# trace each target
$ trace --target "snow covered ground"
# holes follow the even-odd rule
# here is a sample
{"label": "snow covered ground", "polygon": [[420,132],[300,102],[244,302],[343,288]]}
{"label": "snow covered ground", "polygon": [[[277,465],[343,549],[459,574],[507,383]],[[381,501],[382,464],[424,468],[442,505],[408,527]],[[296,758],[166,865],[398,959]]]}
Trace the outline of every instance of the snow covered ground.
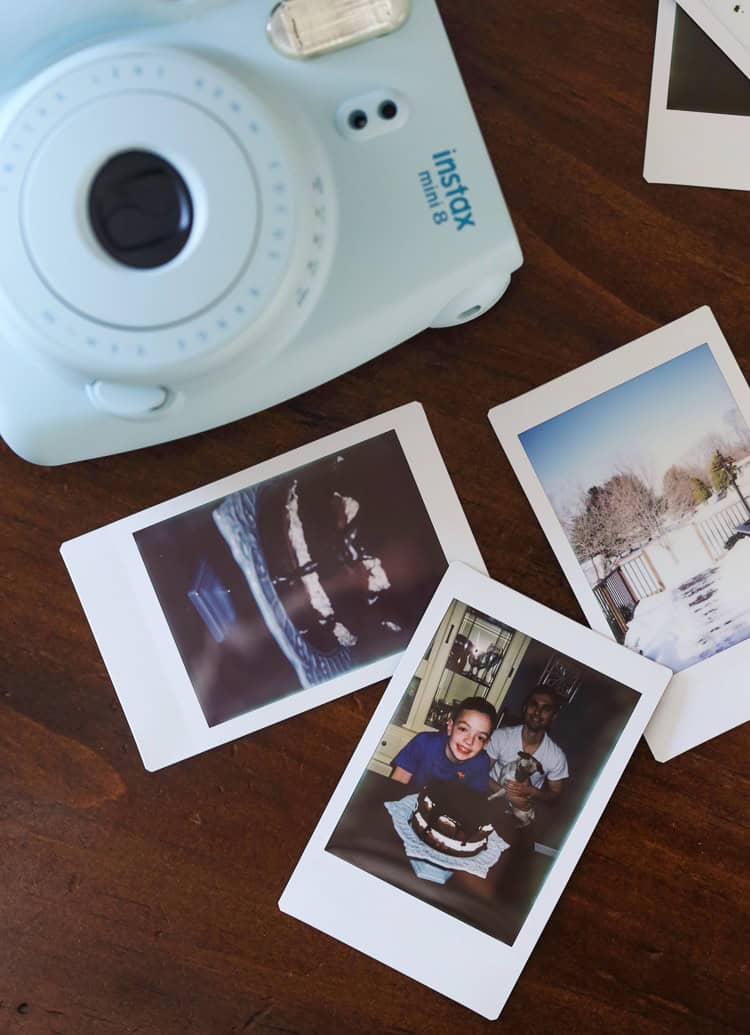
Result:
{"label": "snow covered ground", "polygon": [[[721,527],[714,532],[711,550],[720,550],[728,534],[725,529],[747,519],[741,500],[732,487],[721,495],[715,494],[684,516],[667,520],[663,534],[658,538],[644,543],[643,547],[663,584],[668,588],[681,584],[705,569],[716,553],[710,553],[705,543],[706,533],[699,534],[698,527],[724,513],[725,519]],[[595,587],[609,570],[618,565],[625,566],[640,553],[640,548],[634,548],[630,555],[622,555],[616,560],[608,559],[601,555],[581,562],[581,567],[590,586]],[[750,505],[750,459],[744,462],[738,476],[738,486]]]}
{"label": "snow covered ground", "polygon": [[641,601],[637,606],[626,636],[625,645],[678,672],[750,637],[750,538],[743,538],[714,565],[695,570],[694,563],[684,563],[675,568],[685,580],[670,580],[670,586],[660,593]]}
{"label": "snow covered ground", "polygon": [[680,585],[706,568],[711,562],[710,557],[700,540],[692,522],[673,529],[657,540],[647,544],[646,551],[666,588]]}

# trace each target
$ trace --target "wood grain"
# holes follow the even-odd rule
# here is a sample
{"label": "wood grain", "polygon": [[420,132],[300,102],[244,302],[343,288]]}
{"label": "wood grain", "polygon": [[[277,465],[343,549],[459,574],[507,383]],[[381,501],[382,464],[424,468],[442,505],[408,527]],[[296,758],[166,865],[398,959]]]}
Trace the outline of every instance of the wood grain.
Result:
{"label": "wood grain", "polygon": [[[656,11],[654,0],[609,5],[560,0],[479,5],[442,0],[440,7],[521,239],[526,261],[501,305],[468,326],[427,332],[365,366],[273,410],[196,437],[132,454],[50,469],[29,466],[1,445],[4,576],[0,588],[0,1032],[4,1035],[210,1035],[357,1032],[410,1035],[425,1031],[477,1033],[491,1028],[475,1015],[277,911],[277,899],[383,691],[382,684],[154,775],[145,773],[58,552],[61,541],[417,397],[422,401],[492,576],[578,620],[581,613],[486,420],[486,410],[707,302],[711,305],[746,375],[750,372],[748,194],[646,183],[642,167]],[[547,1033],[747,1031],[748,781],[750,734],[746,725],[661,766],[641,743],[502,1015],[502,1026]]]}

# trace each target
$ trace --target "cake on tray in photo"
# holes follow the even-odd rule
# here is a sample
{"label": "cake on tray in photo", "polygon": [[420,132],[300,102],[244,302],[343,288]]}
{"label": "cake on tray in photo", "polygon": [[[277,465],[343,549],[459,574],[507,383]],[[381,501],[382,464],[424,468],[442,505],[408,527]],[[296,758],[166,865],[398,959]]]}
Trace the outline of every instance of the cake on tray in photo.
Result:
{"label": "cake on tray in photo", "polygon": [[431,781],[420,791],[415,809],[410,821],[411,827],[421,840],[431,847],[453,857],[473,857],[486,848],[493,826],[489,819],[489,811],[486,796],[456,780],[443,781]]}
{"label": "cake on tray in photo", "polygon": [[337,456],[330,467],[330,477],[304,477],[304,473],[276,485],[266,496],[266,506],[261,510],[259,532],[275,589],[287,612],[310,644],[322,651],[334,650],[339,647],[354,648],[362,637],[376,637],[385,642],[403,631],[390,577],[367,529],[378,519],[355,495],[356,489],[347,483],[347,463],[343,456]]}
{"label": "cake on tray in photo", "polygon": [[403,651],[445,568],[445,559],[396,435],[390,432],[228,496],[214,512],[214,520],[243,571],[267,625],[298,674],[304,687],[338,675],[367,662]]}

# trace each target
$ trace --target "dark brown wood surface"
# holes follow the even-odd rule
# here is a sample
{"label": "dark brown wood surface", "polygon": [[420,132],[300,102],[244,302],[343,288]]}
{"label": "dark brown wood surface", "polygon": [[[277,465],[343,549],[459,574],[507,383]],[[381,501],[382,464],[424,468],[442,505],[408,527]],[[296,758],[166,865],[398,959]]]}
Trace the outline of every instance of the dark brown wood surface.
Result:
{"label": "dark brown wood surface", "polygon": [[[526,260],[499,306],[463,328],[426,332],[382,357],[287,404],[209,433],[137,453],[51,469],[30,466],[1,445],[3,552],[0,712],[0,1033],[31,1035],[206,1035],[351,1032],[398,1033],[490,1031],[488,1021],[277,911],[278,898],[381,695],[381,684],[156,774],[146,774],[57,550],[69,538],[415,398],[422,401],[492,576],[579,621],[582,615],[485,416],[490,407],[576,367],[704,303],[711,305],[746,375],[750,374],[748,303],[750,197],[746,193],[646,184],[642,168],[656,12],[655,0],[607,4],[568,0],[480,3],[441,0],[441,10],[516,224]],[[747,1030],[748,780],[750,733],[746,725],[660,766],[641,742],[502,1015],[500,1026],[534,1032],[710,1032]]]}

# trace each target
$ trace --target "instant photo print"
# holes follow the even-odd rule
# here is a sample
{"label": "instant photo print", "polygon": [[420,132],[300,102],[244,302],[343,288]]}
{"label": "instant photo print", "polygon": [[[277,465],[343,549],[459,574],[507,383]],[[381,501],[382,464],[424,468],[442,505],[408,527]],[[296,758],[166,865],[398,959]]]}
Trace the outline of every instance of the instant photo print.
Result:
{"label": "instant photo print", "polygon": [[591,626],[638,653],[670,667],[676,673],[644,734],[656,759],[662,762],[750,719],[750,589],[750,390],[710,309],[705,307],[489,412],[491,422]]}
{"label": "instant photo print", "polygon": [[294,715],[391,675],[449,562],[460,558],[484,571],[484,565],[420,405],[412,403],[63,544],[62,553],[147,768],[151,771]]}
{"label": "instant photo print", "polygon": [[[663,690],[672,673],[457,562],[448,569],[280,901],[280,908],[493,1020],[499,1014],[561,894]],[[523,788],[535,787],[532,799]]]}
{"label": "instant photo print", "polygon": [[725,22],[735,21],[743,41],[750,36],[745,10],[747,5],[700,0],[679,6],[672,0],[659,0],[644,169],[646,181],[750,190],[750,79],[748,75],[748,51],[740,40],[731,36],[723,21],[711,38],[706,31],[707,17],[695,22],[696,13],[709,14],[712,25],[718,21],[711,11],[726,8]]}

